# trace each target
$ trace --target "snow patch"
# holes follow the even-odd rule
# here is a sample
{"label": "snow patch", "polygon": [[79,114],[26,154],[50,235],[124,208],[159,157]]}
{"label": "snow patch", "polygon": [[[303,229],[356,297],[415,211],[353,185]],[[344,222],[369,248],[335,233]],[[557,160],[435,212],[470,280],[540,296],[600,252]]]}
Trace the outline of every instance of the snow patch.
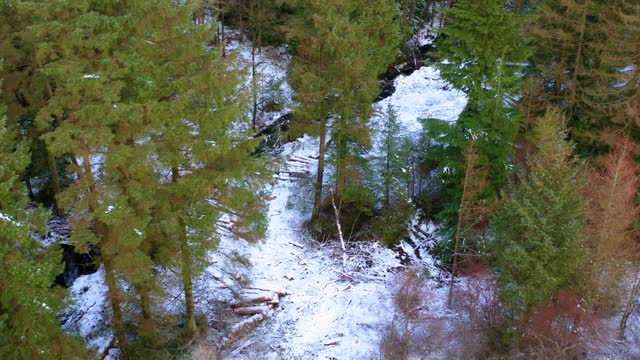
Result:
{"label": "snow patch", "polygon": [[22,226],[22,224],[13,220],[9,215],[5,214],[0,212],[0,220],[3,220],[12,224],[16,226]]}
{"label": "snow patch", "polygon": [[114,336],[110,327],[104,325],[112,323],[110,319],[111,315],[107,302],[108,288],[105,284],[105,272],[102,266],[96,273],[78,277],[69,290],[74,304],[72,308],[66,313],[62,315],[63,321],[63,329],[68,332],[80,335],[86,342],[89,348],[96,348],[98,353],[102,353],[108,346]]}

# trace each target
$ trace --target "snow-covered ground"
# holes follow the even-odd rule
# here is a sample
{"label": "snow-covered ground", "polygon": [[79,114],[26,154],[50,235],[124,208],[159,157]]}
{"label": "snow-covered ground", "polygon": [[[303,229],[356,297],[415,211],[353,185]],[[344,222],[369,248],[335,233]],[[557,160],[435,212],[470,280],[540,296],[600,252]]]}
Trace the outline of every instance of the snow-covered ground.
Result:
{"label": "snow-covered ground", "polygon": [[[281,155],[283,171],[309,172],[308,178],[300,179],[280,175],[273,188],[268,210],[269,224],[266,239],[254,245],[228,238],[222,239],[218,250],[210,255],[211,264],[195,284],[195,301],[198,312],[206,316],[212,328],[209,332],[210,340],[218,342],[233,323],[242,321],[242,317],[227,316],[225,325],[220,328],[221,316],[228,301],[234,299],[234,284],[242,280],[245,288],[265,289],[288,292],[264,322],[237,342],[230,343],[223,353],[225,359],[364,359],[381,358],[380,342],[385,331],[399,314],[394,298],[406,268],[396,251],[385,248],[375,242],[349,243],[347,269],[342,269],[342,251],[338,243],[331,242],[317,243],[304,231],[304,223],[311,213],[312,187],[318,155],[318,138],[305,136],[285,145]],[[372,125],[378,125],[385,118],[389,103],[395,110],[405,133],[416,141],[422,129],[419,119],[434,118],[454,122],[468,101],[463,93],[451,89],[432,65],[395,79],[395,94],[376,104]],[[112,339],[112,331],[105,327],[108,315],[104,274],[101,270],[95,274],[79,277],[71,289],[75,304],[66,319],[65,328],[80,335],[101,354]],[[441,280],[447,277],[437,268],[437,262],[426,252],[421,252],[421,259],[412,256],[422,278],[422,293],[426,295],[419,310],[422,317],[448,323],[441,332],[447,334],[451,323],[465,321],[446,309],[447,288]],[[267,124],[289,111],[292,101],[292,91],[286,81],[287,57],[283,49],[264,49],[258,56],[259,83],[269,85],[269,97],[281,102],[281,109],[261,112],[261,124]],[[179,286],[167,276],[166,288],[172,300],[162,305],[166,311],[182,313],[182,300]],[[414,220],[409,226],[415,242],[433,242],[434,227]],[[434,336],[425,345],[430,358],[448,358],[448,348],[439,348]],[[251,57],[248,45],[234,41],[231,46],[239,49],[241,59],[249,65]],[[252,264],[249,268],[238,265],[237,258],[248,259]],[[413,249],[403,243],[406,254],[413,255]],[[111,359],[117,358],[117,350],[111,350]],[[251,81],[248,77],[245,89],[250,89]],[[375,135],[373,153],[377,149]],[[637,321],[629,326],[637,328]]]}
{"label": "snow-covered ground", "polygon": [[[113,332],[111,327],[105,326],[110,313],[107,302],[108,289],[105,283],[105,274],[102,266],[97,273],[81,276],[75,280],[71,288],[69,289],[73,300],[71,311],[63,316],[64,321],[63,325],[63,329],[68,332],[78,334],[84,339],[87,344],[88,348],[95,348],[99,354],[106,349],[113,337]],[[117,349],[113,349],[110,354],[117,354]]]}
{"label": "snow-covered ground", "polygon": [[[365,359],[378,357],[380,337],[386,325],[392,321],[395,311],[393,298],[395,291],[395,277],[403,268],[397,252],[383,247],[374,242],[350,244],[347,271],[342,270],[341,251],[338,244],[314,242],[304,231],[304,223],[310,213],[312,187],[309,182],[280,180],[274,187],[268,215],[270,220],[267,238],[257,246],[246,246],[230,240],[221,242],[220,253],[238,252],[245,254],[253,265],[248,276],[255,288],[279,290],[284,289],[290,293],[264,324],[227,352],[226,358],[249,359],[309,358],[326,359]],[[419,119],[433,116],[454,122],[466,103],[464,94],[452,90],[440,78],[435,67],[423,67],[410,75],[398,78],[395,83],[396,93],[376,105],[382,118],[389,102],[393,105],[406,132],[415,135],[422,130]],[[286,159],[304,159],[313,179],[318,153],[318,139],[306,136],[285,146],[282,156]],[[218,265],[227,256],[214,260],[213,273],[204,277],[198,288],[200,297],[206,298],[210,291],[220,291],[215,283],[205,279],[220,278]],[[441,313],[444,296],[436,280],[429,283],[434,289],[429,308],[435,313]],[[428,254],[423,254],[423,262],[430,265],[432,275],[438,271]]]}
{"label": "snow-covered ground", "polygon": [[[349,244],[348,269],[342,270],[341,250],[335,243],[316,243],[304,231],[304,222],[310,214],[311,181],[306,179],[298,181],[279,180],[273,188],[268,213],[270,222],[266,239],[257,245],[250,245],[231,239],[223,239],[217,252],[211,255],[212,264],[195,285],[197,309],[214,320],[219,301],[229,300],[233,293],[220,287],[230,275],[229,257],[240,256],[250,259],[252,265],[247,274],[240,266],[237,271],[256,288],[285,289],[289,293],[267,321],[241,341],[228,349],[225,358],[280,358],[358,359],[378,357],[380,336],[383,329],[394,317],[393,280],[403,267],[396,252],[374,242]],[[439,77],[435,67],[424,67],[407,76],[402,76],[395,80],[396,91],[392,96],[375,105],[378,114],[373,120],[383,118],[389,103],[393,105],[406,132],[416,135],[422,130],[418,119],[432,117],[454,121],[467,100],[462,93],[452,90]],[[66,328],[83,336],[90,346],[102,351],[112,338],[112,332],[103,326],[108,315],[103,270],[95,274],[80,277],[71,289],[75,302],[74,310],[67,319]],[[269,123],[289,109],[292,93],[285,80],[287,56],[279,49],[264,49],[257,57],[260,83],[267,84],[284,106],[276,112],[262,114],[262,123]],[[318,139],[306,136],[286,145],[282,154],[284,165],[310,171],[309,179],[313,179],[318,153]],[[250,64],[250,52],[247,46],[235,43],[240,49],[240,58]],[[175,312],[180,310],[180,302],[173,302]],[[431,302],[436,305],[439,301],[437,295]],[[426,262],[433,265],[433,259],[425,258]]]}
{"label": "snow-covered ground", "polygon": [[417,135],[422,132],[422,125],[419,119],[434,118],[451,122],[455,122],[466,104],[467,98],[463,92],[451,88],[450,84],[440,78],[439,71],[433,66],[425,66],[418,69],[408,76],[399,76],[394,83],[396,89],[393,95],[375,104],[379,114],[376,118],[384,118],[389,104],[393,107],[397,113],[398,119],[407,132]]}
{"label": "snow-covered ground", "polygon": [[[393,311],[387,284],[388,276],[401,267],[393,251],[372,244],[358,254],[352,253],[346,273],[354,277],[353,281],[344,280],[339,247],[329,243],[320,244],[312,241],[303,231],[303,224],[308,214],[305,210],[308,197],[299,198],[300,194],[309,191],[302,182],[280,181],[273,189],[273,196],[268,213],[270,221],[267,238],[258,245],[244,247],[252,266],[249,276],[253,287],[274,290],[284,289],[291,294],[283,298],[279,307],[262,327],[252,333],[238,345],[242,350],[228,352],[227,358],[267,359],[288,358],[367,358],[373,355],[379,327]],[[284,156],[308,159],[315,157],[317,150],[317,140],[308,136],[286,146]],[[223,244],[221,250],[238,249],[237,244]],[[366,258],[370,258],[370,266],[366,266]]]}

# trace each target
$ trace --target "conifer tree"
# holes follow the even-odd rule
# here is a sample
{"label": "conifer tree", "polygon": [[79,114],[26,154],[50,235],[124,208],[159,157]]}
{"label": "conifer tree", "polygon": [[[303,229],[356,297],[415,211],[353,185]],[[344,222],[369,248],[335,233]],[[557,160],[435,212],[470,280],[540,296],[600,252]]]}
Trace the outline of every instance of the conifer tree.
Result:
{"label": "conifer tree", "polygon": [[40,136],[49,129],[43,129],[36,126],[34,118],[39,110],[43,107],[55,88],[53,80],[42,71],[44,65],[49,61],[50,47],[62,29],[58,26],[46,27],[34,26],[37,18],[45,16],[50,19],[63,21],[67,15],[65,11],[43,14],[35,9],[33,2],[17,2],[13,1],[0,4],[0,18],[2,22],[2,34],[0,38],[1,50],[5,57],[3,76],[6,80],[3,93],[5,101],[9,108],[8,115],[8,125],[20,127],[19,137],[29,141],[31,152],[31,162],[25,174],[25,181],[32,196],[36,195],[31,187],[31,178],[37,177],[45,179],[45,183],[37,189],[37,199],[53,206],[55,215],[62,215],[63,211],[54,200],[59,193],[66,183],[71,182],[64,171],[64,165],[69,159],[65,156],[56,157],[48,151]]}
{"label": "conifer tree", "polygon": [[284,0],[236,0],[225,3],[226,11],[228,14],[227,18],[231,17],[235,24],[240,27],[240,31],[246,30],[249,34],[251,45],[251,62],[250,66],[251,86],[251,125],[254,130],[256,129],[259,111],[258,107],[260,94],[259,75],[256,70],[260,65],[256,57],[260,49],[259,47],[275,41],[283,41],[283,27],[285,14],[283,10],[284,4]]}
{"label": "conifer tree", "polygon": [[586,190],[586,195],[589,200],[587,204],[587,233],[589,237],[589,247],[591,251],[591,274],[593,287],[598,291],[597,297],[607,302],[614,308],[622,302],[624,291],[623,282],[619,281],[625,274],[626,261],[637,259],[639,254],[633,231],[635,225],[638,220],[639,210],[636,204],[636,197],[640,183],[640,167],[633,158],[634,152],[633,143],[629,137],[613,136],[613,151],[605,158],[603,166],[591,169]]}
{"label": "conifer tree", "polygon": [[388,244],[395,244],[406,235],[407,229],[406,221],[414,210],[411,200],[411,174],[409,160],[412,148],[412,141],[403,130],[394,107],[389,103],[379,128],[376,130],[381,140],[378,150],[380,155],[373,159],[373,173],[370,186],[382,197],[382,207],[380,217],[380,230],[384,242]]}
{"label": "conifer tree", "polygon": [[457,276],[460,259],[465,245],[470,246],[475,242],[477,243],[480,237],[477,233],[483,233],[492,211],[492,207],[488,200],[483,194],[489,185],[487,180],[486,167],[482,167],[478,165],[479,157],[475,148],[476,140],[472,139],[471,140],[463,155],[465,160],[464,178],[458,211],[458,216],[454,236],[454,245],[452,257],[452,263],[451,278],[449,286],[448,302],[448,306],[451,307],[453,302],[453,294],[455,277]]}
{"label": "conifer tree", "polygon": [[336,177],[336,196],[342,200],[349,180],[354,185],[361,182],[359,164],[356,154],[358,148],[369,146],[369,130],[366,125],[371,114],[371,103],[379,91],[377,77],[394,60],[399,40],[399,26],[395,19],[398,11],[395,2],[387,0],[365,1],[358,0],[338,1],[305,0],[300,2],[302,14],[292,23],[291,40],[294,47],[294,54],[291,73],[292,83],[297,92],[301,107],[298,114],[303,121],[298,124],[303,129],[320,135],[320,154],[313,217],[318,216],[322,194],[326,138],[329,122],[332,128],[331,136],[335,143]]}
{"label": "conifer tree", "polygon": [[598,36],[597,41],[593,46],[597,54],[597,67],[592,67],[587,74],[589,82],[584,88],[583,95],[579,100],[584,104],[584,110],[576,120],[581,125],[579,130],[600,142],[607,142],[599,136],[609,128],[616,128],[628,132],[636,132],[640,121],[640,73],[638,56],[640,47],[640,4],[634,1],[624,0],[607,1],[596,14],[597,18],[596,29]]}
{"label": "conifer tree", "polygon": [[494,264],[503,301],[515,319],[526,317],[534,306],[549,302],[562,289],[574,288],[580,285],[581,273],[586,257],[583,249],[585,220],[582,193],[582,183],[578,167],[571,158],[571,145],[565,141],[566,134],[562,124],[562,117],[557,110],[551,110],[536,126],[535,133],[537,137],[538,151],[528,162],[528,172],[522,171],[517,182],[510,184],[508,190],[504,192],[498,209],[492,221],[494,239],[491,245],[493,250]]}
{"label": "conifer tree", "polygon": [[[207,264],[208,251],[215,250],[222,232],[229,232],[234,236],[254,241],[260,238],[266,229],[264,210],[266,195],[263,187],[270,175],[264,159],[249,156],[258,144],[250,134],[235,130],[234,126],[242,119],[244,100],[236,92],[241,73],[234,71],[234,56],[223,57],[203,47],[210,33],[209,27],[189,23],[190,12],[188,8],[174,7],[170,1],[159,1],[152,13],[139,23],[144,37],[137,42],[138,52],[144,59],[137,70],[153,83],[154,95],[148,98],[147,116],[155,122],[150,140],[155,146],[160,178],[152,192],[156,200],[152,215],[151,229],[155,238],[160,239],[158,246],[165,264],[179,268],[184,289],[187,331],[192,335],[197,331],[193,285],[194,280]],[[179,258],[171,259],[177,253]]]}
{"label": "conifer tree", "polygon": [[[506,103],[512,101],[512,97],[520,93],[521,80],[517,72],[522,69],[520,64],[528,58],[528,50],[522,40],[522,27],[519,17],[507,11],[505,7],[505,1],[499,0],[458,0],[448,12],[448,25],[442,30],[445,37],[438,45],[438,56],[445,61],[438,65],[444,79],[452,83],[454,87],[463,91],[469,96],[469,104],[466,110],[475,111],[480,110],[481,102],[489,98]],[[503,103],[497,102],[496,105],[502,107]]]}
{"label": "conifer tree", "polygon": [[0,262],[2,266],[0,272],[0,358],[7,359],[61,358],[70,359],[80,358],[85,351],[84,346],[78,339],[63,333],[57,316],[64,306],[63,293],[59,287],[53,285],[56,275],[62,272],[61,252],[58,246],[46,249],[32,236],[32,232],[37,231],[46,235],[47,212],[40,209],[33,211],[26,210],[28,200],[26,190],[20,179],[29,161],[28,147],[16,141],[15,130],[9,130],[6,125],[5,108],[0,102],[0,193]]}
{"label": "conifer tree", "polygon": [[456,124],[451,125],[444,122],[430,119],[425,123],[428,136],[437,141],[435,148],[427,157],[439,161],[447,205],[439,215],[450,228],[455,226],[464,176],[464,160],[462,156],[471,137],[475,137],[479,165],[486,166],[491,185],[486,195],[494,194],[505,182],[510,170],[509,164],[513,148],[512,144],[519,128],[520,116],[514,105],[514,98],[520,94],[522,62],[528,58],[528,50],[522,39],[522,27],[516,15],[507,12],[504,0],[459,0],[448,10],[448,25],[442,30],[445,37],[438,45],[438,53],[443,62],[438,65],[444,79],[467,94],[469,98],[467,105]]}
{"label": "conifer tree", "polygon": [[381,154],[378,167],[383,180],[383,202],[386,207],[396,202],[406,200],[409,195],[409,183],[407,166],[411,144],[411,140],[404,134],[397,116],[397,112],[391,104],[389,104],[386,113],[386,117],[379,132],[382,138],[381,149]]}
{"label": "conifer tree", "polygon": [[529,31],[537,45],[533,63],[541,83],[545,85],[547,102],[556,105],[566,112],[570,122],[572,135],[583,151],[592,151],[594,146],[603,148],[602,132],[611,127],[621,125],[626,128],[633,125],[636,111],[631,110],[638,97],[637,78],[634,74],[640,35],[640,5],[633,1],[623,0],[606,1],[584,0],[572,0],[552,1],[539,2]]}
{"label": "conifer tree", "polygon": [[[149,156],[153,149],[151,143],[143,141],[149,135],[147,127],[149,122],[143,107],[134,102],[126,103],[135,91],[152,94],[153,88],[146,80],[137,76],[127,64],[136,60],[134,49],[128,47],[136,33],[134,19],[146,16],[139,3],[117,2],[109,3],[78,2],[71,4],[48,3],[44,11],[59,11],[69,17],[62,19],[41,18],[34,26],[59,28],[59,37],[44,50],[43,55],[52,59],[42,69],[45,75],[55,79],[56,89],[38,115],[37,120],[44,129],[56,122],[56,128],[45,135],[49,151],[55,155],[70,154],[75,160],[71,170],[77,174],[78,181],[61,193],[59,200],[65,209],[72,211],[70,221],[73,227],[72,242],[81,249],[91,244],[98,248],[100,255],[99,261],[104,266],[113,320],[122,359],[127,359],[127,336],[122,304],[127,295],[119,284],[122,278],[135,285],[150,280],[151,258],[141,247],[150,219],[149,211],[151,199],[145,189],[145,180],[154,169]],[[70,32],[61,29],[75,29]]]}
{"label": "conifer tree", "polygon": [[[138,291],[142,302],[142,320],[145,334],[152,332],[152,294],[156,288],[151,272],[154,263],[177,266],[181,269],[185,285],[188,324],[194,329],[193,279],[206,260],[206,251],[215,247],[217,224],[223,213],[231,219],[234,234],[247,238],[257,238],[265,229],[262,208],[265,197],[262,188],[264,178],[270,176],[259,161],[250,161],[249,155],[255,144],[246,134],[234,132],[232,125],[239,117],[239,100],[235,91],[239,78],[232,64],[205,48],[212,28],[193,24],[191,6],[179,6],[168,0],[159,0],[151,4],[146,1],[100,3],[48,4],[47,12],[59,5],[69,6],[56,9],[62,18],[39,17],[32,27],[73,28],[73,32],[60,32],[40,54],[49,61],[39,70],[57,85],[36,119],[44,130],[54,123],[56,127],[45,135],[49,151],[56,155],[71,154],[78,181],[63,192],[58,200],[72,212],[72,241],[79,246],[93,244],[100,250],[100,262],[104,265],[114,325],[122,358],[127,359],[127,335],[122,304],[132,293],[123,292],[120,280],[124,279]],[[177,252],[182,255],[175,261],[170,257]]]}

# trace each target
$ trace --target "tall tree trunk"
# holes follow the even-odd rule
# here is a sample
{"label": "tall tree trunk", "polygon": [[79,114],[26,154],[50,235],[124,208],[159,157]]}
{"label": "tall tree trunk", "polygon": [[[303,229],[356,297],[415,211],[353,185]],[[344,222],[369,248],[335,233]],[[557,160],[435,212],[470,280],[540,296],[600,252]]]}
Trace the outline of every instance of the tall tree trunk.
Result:
{"label": "tall tree trunk", "polygon": [[573,118],[576,103],[577,91],[578,75],[581,70],[582,56],[584,45],[584,36],[586,29],[586,25],[589,3],[589,1],[585,1],[584,6],[583,4],[582,14],[578,31],[579,34],[574,70],[572,77],[572,82],[570,88],[568,107],[568,118],[571,119]]}
{"label": "tall tree trunk", "polygon": [[[57,196],[60,192],[60,188],[59,175],[57,167],[55,158],[48,148],[46,148],[48,165],[51,173],[52,181],[54,196],[54,211],[55,215],[59,216],[63,216],[63,210],[58,205]],[[53,90],[51,84],[47,84],[47,92],[49,97],[53,97]],[[55,122],[56,124],[60,125],[60,119],[56,116],[54,116]],[[43,67],[42,63],[39,63],[41,70]]]}
{"label": "tall tree trunk", "polygon": [[315,192],[314,205],[312,213],[312,220],[316,220],[319,215],[322,198],[325,157],[326,138],[327,128],[327,118],[322,118],[320,125],[320,135],[319,154],[317,171],[317,175],[315,187]]}
{"label": "tall tree trunk", "polygon": [[127,344],[126,332],[124,326],[122,311],[120,304],[119,290],[117,284],[112,263],[109,258],[103,258],[103,263],[105,267],[106,284],[109,290],[109,300],[113,315],[113,323],[119,345],[120,355],[120,360],[128,360],[127,350],[126,352]]}
{"label": "tall tree trunk", "polygon": [[29,171],[25,172],[25,176],[24,180],[28,191],[28,195],[30,199],[33,199],[35,196],[31,182],[31,178],[28,172]]}
{"label": "tall tree trunk", "polygon": [[632,287],[630,296],[625,305],[622,316],[620,321],[618,333],[619,338],[624,339],[625,337],[625,332],[628,320],[628,319],[633,312],[636,306],[638,299],[640,296],[640,273],[637,273],[636,276],[633,287]]}
{"label": "tall tree trunk", "polygon": [[[195,319],[195,309],[193,297],[193,282],[192,259],[188,242],[188,237],[186,231],[186,227],[182,219],[178,217],[178,223],[180,227],[180,236],[179,236],[182,265],[182,274],[183,288],[185,293],[186,323],[187,332],[191,335],[195,335],[198,331]],[[172,180],[174,183],[178,181],[179,175],[178,169],[174,167],[172,170]]]}
{"label": "tall tree trunk", "polygon": [[385,176],[385,198],[384,203],[385,207],[388,207],[390,203],[390,193],[392,174],[390,173],[391,169],[392,143],[393,139],[392,135],[393,135],[389,129],[389,125],[387,125],[387,132],[388,130],[386,141],[386,153]]}
{"label": "tall tree trunk", "polygon": [[[186,316],[186,320],[187,330],[190,335],[196,334],[198,330],[195,318],[195,310],[193,297],[192,262],[186,231],[183,230],[183,232],[180,237],[180,244],[182,260],[182,271],[183,285],[185,294]],[[183,222],[180,220],[180,226],[184,226]]]}
{"label": "tall tree trunk", "polygon": [[258,89],[256,69],[256,37],[254,33],[252,36],[251,53],[252,63],[251,61],[252,75],[252,129],[254,130],[256,129],[256,125],[258,106]]}
{"label": "tall tree trunk", "polygon": [[[458,266],[458,258],[461,236],[462,223],[464,219],[464,213],[467,191],[472,171],[473,164],[472,159],[472,155],[469,155],[467,161],[465,175],[458,214],[458,218],[455,235],[455,241],[453,257],[451,278],[448,295],[448,307],[451,309],[453,297],[454,281],[457,274]],[[472,142],[469,146],[473,146]]]}
{"label": "tall tree trunk", "polygon": [[222,4],[221,3],[220,10],[220,24],[221,32],[220,30],[221,38],[221,46],[222,56],[226,58],[226,50],[225,37],[224,18],[224,12],[222,8]]}
{"label": "tall tree trunk", "polygon": [[56,216],[63,216],[63,210],[58,206],[57,197],[60,193],[60,186],[59,173],[57,168],[56,159],[52,154],[47,148],[47,159],[51,177],[52,181],[53,190],[54,196],[54,212]]}
{"label": "tall tree trunk", "polygon": [[409,0],[409,11],[408,16],[409,26],[412,27],[412,24],[415,17],[416,7],[416,0]]}
{"label": "tall tree trunk", "polygon": [[205,23],[205,0],[202,0],[200,5],[199,16],[200,23],[201,25]]}
{"label": "tall tree trunk", "polygon": [[426,9],[426,16],[428,16],[429,20],[429,27],[433,29],[435,17],[437,13],[435,0],[427,0]]}
{"label": "tall tree trunk", "polygon": [[445,0],[442,5],[441,9],[440,14],[438,29],[442,29],[445,23],[446,14],[447,13],[443,10],[451,8],[454,5],[453,0]]}
{"label": "tall tree trunk", "polygon": [[336,142],[336,156],[337,160],[336,171],[336,196],[339,200],[337,201],[341,202],[344,198],[344,193],[347,182],[347,146],[345,138],[339,138]]}
{"label": "tall tree trunk", "polygon": [[[100,251],[102,258],[102,262],[105,267],[105,281],[109,291],[109,299],[113,316],[113,324],[119,346],[121,360],[127,360],[127,341],[120,301],[119,291],[115,275],[115,270],[113,266],[111,255],[106,255],[107,251],[103,251],[104,243],[109,241],[109,235],[107,226],[96,219],[95,225],[96,233],[100,241]],[[84,172],[77,175],[87,178],[90,188],[90,192],[95,195],[98,191],[92,171],[89,155],[82,155],[83,164],[82,165]],[[98,205],[94,199],[89,205],[89,210],[93,213]],[[73,159],[76,159],[75,155],[72,155]]]}
{"label": "tall tree trunk", "polygon": [[335,192],[339,203],[344,199],[344,189],[346,185],[347,169],[347,158],[348,154],[346,137],[341,133],[346,127],[346,119],[344,115],[341,115],[339,120],[340,124],[339,132],[334,137],[336,144],[336,187]]}
{"label": "tall tree trunk", "polygon": [[141,303],[143,319],[147,322],[152,321],[153,319],[151,307],[152,305],[151,294],[150,289],[146,286],[142,286],[137,290],[139,290],[141,299]]}

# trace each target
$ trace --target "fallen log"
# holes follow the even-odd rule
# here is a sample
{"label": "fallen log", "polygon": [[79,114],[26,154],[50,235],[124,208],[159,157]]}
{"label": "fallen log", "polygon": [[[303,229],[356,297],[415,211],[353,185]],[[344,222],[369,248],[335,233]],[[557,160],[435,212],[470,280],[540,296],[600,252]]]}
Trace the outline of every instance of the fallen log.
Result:
{"label": "fallen log", "polygon": [[291,157],[290,157],[289,161],[294,161],[308,164],[312,162],[314,159],[306,157],[297,156],[293,156]]}
{"label": "fallen log", "polygon": [[336,345],[340,342],[340,338],[333,338],[335,339],[330,339],[323,342],[322,343],[323,346],[329,346]]}
{"label": "fallen log", "polygon": [[282,171],[280,172],[281,176],[283,174],[287,175],[291,178],[305,178],[309,176],[311,172],[307,171]]}
{"label": "fallen log", "polygon": [[263,291],[273,293],[277,293],[280,297],[288,295],[292,294],[288,291],[284,289],[276,290],[269,289],[256,287],[247,287],[246,289]]}
{"label": "fallen log", "polygon": [[267,312],[263,312],[252,316],[234,325],[231,329],[227,337],[224,338],[221,345],[221,348],[225,348],[232,344],[241,339],[248,333],[253,330],[262,322],[267,319],[271,315]]}
{"label": "fallen log", "polygon": [[109,354],[111,349],[117,348],[116,347],[116,345],[117,341],[115,336],[114,336],[108,345],[103,351],[101,354],[100,359],[101,360],[105,360],[106,358]]}
{"label": "fallen log", "polygon": [[269,296],[257,296],[255,297],[250,297],[240,298],[240,299],[229,302],[229,305],[233,308],[250,306],[262,303],[267,303],[273,300],[273,298]]}
{"label": "fallen log", "polygon": [[295,158],[292,158],[288,161],[291,162],[295,162],[307,165],[311,163],[311,161],[304,160]]}
{"label": "fallen log", "polygon": [[275,293],[274,292],[272,299],[266,303],[270,305],[274,308],[278,306],[279,306],[280,301],[280,297],[279,294]]}
{"label": "fallen log", "polygon": [[261,305],[257,306],[238,307],[233,309],[234,313],[240,316],[244,316],[255,315],[263,313],[269,311],[271,308],[271,306]]}
{"label": "fallen log", "polygon": [[288,177],[284,177],[277,175],[276,175],[273,177],[277,180],[282,181],[292,181],[292,182],[297,180],[297,178]]}
{"label": "fallen log", "polygon": [[288,243],[298,248],[303,249],[304,249],[304,245],[298,243],[293,241],[289,241]]}

